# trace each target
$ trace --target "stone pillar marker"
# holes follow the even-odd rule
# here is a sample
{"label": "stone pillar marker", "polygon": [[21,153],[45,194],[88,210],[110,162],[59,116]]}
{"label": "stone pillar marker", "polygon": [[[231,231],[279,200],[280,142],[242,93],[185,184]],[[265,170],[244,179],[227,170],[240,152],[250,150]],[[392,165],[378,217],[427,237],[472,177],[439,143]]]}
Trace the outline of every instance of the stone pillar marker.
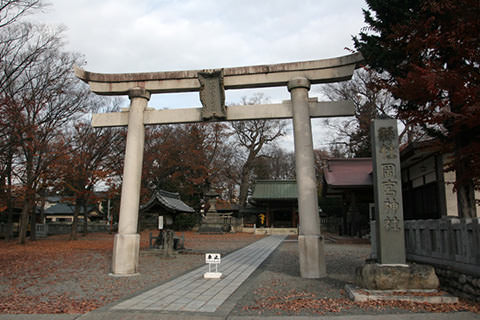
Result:
{"label": "stone pillar marker", "polygon": [[294,78],[288,82],[288,90],[290,91],[293,110],[294,141],[295,149],[296,175],[298,191],[298,200],[300,229],[298,238],[299,248],[300,273],[303,278],[318,278],[326,276],[326,271],[323,239],[320,234],[320,222],[318,210],[318,205],[317,182],[314,167],[313,143],[310,117],[308,92],[310,88],[310,81],[305,78]]}
{"label": "stone pillar marker", "polygon": [[[373,176],[375,207],[376,258],[378,263],[368,263],[356,269],[356,283],[362,288],[373,290],[409,290],[438,289],[439,281],[432,266],[417,264],[407,265],[406,261],[403,214],[400,159],[399,154],[397,124],[395,119],[376,119],[372,121],[371,129]],[[349,286],[347,290],[350,296],[357,294]]]}
{"label": "stone pillar marker", "polygon": [[138,217],[142,168],[144,148],[144,111],[150,98],[150,93],[144,89],[138,87],[129,90],[130,105],[124,167],[119,220],[118,232],[115,236],[114,241],[112,268],[113,275],[133,275],[137,274],[137,270],[139,257],[140,236],[137,232]]}
{"label": "stone pillar marker", "polygon": [[377,257],[380,264],[391,264],[404,265],[406,262],[402,194],[401,173],[398,140],[397,124],[395,119],[375,119],[372,123],[372,130],[371,134],[372,142],[373,168],[375,205]]}

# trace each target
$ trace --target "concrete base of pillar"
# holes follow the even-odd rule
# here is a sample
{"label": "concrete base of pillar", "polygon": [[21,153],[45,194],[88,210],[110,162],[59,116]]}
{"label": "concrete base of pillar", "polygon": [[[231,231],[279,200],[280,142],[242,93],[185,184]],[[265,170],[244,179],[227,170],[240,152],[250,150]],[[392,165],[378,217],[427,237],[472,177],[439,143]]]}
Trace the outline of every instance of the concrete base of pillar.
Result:
{"label": "concrete base of pillar", "polygon": [[116,234],[114,238],[114,243],[112,265],[112,273],[115,275],[135,275],[137,272],[139,258],[140,238],[140,234]]}
{"label": "concrete base of pillar", "polygon": [[325,258],[323,237],[315,235],[299,235],[298,238],[299,251],[300,269],[300,273],[302,278],[321,278],[327,276],[326,271]]}

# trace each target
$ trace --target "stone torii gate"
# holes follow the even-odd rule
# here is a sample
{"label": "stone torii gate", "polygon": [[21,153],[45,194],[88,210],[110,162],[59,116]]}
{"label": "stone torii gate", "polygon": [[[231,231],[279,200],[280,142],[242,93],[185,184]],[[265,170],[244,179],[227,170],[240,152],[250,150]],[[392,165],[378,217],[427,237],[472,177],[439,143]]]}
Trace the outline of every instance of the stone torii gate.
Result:
{"label": "stone torii gate", "polygon": [[[118,231],[114,239],[112,270],[113,275],[133,275],[137,273],[139,253],[140,236],[137,231],[141,176],[144,147],[144,125],[182,123],[206,121],[220,121],[293,118],[296,173],[298,189],[299,223],[299,255],[301,276],[305,278],[319,278],[326,275],[323,242],[320,232],[320,224],[318,212],[317,183],[315,174],[312,135],[310,118],[319,117],[353,116],[354,106],[350,101],[330,102],[319,102],[315,99],[309,99],[308,94],[311,84],[338,82],[351,79],[354,69],[364,60],[359,53],[329,59],[289,63],[206,70],[198,70],[167,72],[109,74],[93,73],[75,67],[76,76],[88,84],[92,91],[100,95],[128,95],[130,99],[130,107],[128,111],[93,115],[92,126],[100,127],[128,126]],[[292,100],[277,104],[238,106],[225,107],[224,89],[233,89],[271,87],[287,85]],[[199,91],[203,107],[177,110],[150,110],[147,106],[151,94]]]}

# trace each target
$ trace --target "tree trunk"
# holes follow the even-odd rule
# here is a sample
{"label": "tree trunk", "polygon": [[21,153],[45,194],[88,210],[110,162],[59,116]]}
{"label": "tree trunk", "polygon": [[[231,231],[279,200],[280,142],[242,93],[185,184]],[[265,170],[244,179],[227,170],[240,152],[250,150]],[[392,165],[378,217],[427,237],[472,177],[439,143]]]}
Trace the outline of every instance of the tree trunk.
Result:
{"label": "tree trunk", "polygon": [[12,149],[10,146],[9,150],[7,162],[7,169],[6,167],[7,175],[7,197],[6,201],[7,205],[7,221],[5,233],[5,240],[10,241],[13,237],[13,214],[12,191]]}
{"label": "tree trunk", "polygon": [[245,163],[242,169],[241,176],[240,190],[239,199],[239,205],[244,208],[247,203],[248,193],[250,181],[250,176],[252,171],[252,167],[257,155],[261,149],[261,144],[256,146],[254,145],[249,148],[249,154]]}
{"label": "tree trunk", "polygon": [[469,168],[470,162],[469,156],[462,150],[468,140],[468,138],[464,135],[460,135],[456,138],[455,145],[455,170],[456,178],[457,200],[457,204],[458,216],[461,218],[471,218],[476,217],[476,212],[475,193],[474,184],[471,175],[471,169]]}
{"label": "tree trunk", "polygon": [[9,184],[7,187],[7,221],[5,233],[5,239],[6,241],[10,241],[13,237],[13,206],[11,192],[11,179],[9,176]]}
{"label": "tree trunk", "polygon": [[240,189],[239,200],[239,204],[241,207],[245,207],[247,201],[249,185],[250,175],[251,168],[247,162],[242,169],[241,178]]}
{"label": "tree trunk", "polygon": [[33,167],[33,162],[31,154],[27,153],[25,156],[26,160],[26,175],[25,173],[26,179],[24,197],[24,206],[21,213],[19,231],[19,244],[25,244],[26,240],[26,236],[29,222],[29,215],[32,208],[33,203],[35,196],[34,182]]}
{"label": "tree trunk", "polygon": [[86,236],[88,233],[88,217],[87,206],[86,202],[87,201],[83,202],[83,215],[84,219],[83,226],[83,236]]}
{"label": "tree trunk", "polygon": [[31,241],[35,241],[36,239],[36,208],[35,201],[32,201],[31,207],[30,218],[30,239]]}
{"label": "tree trunk", "polygon": [[46,223],[45,218],[45,199],[46,195],[44,194],[43,194],[41,199],[40,214],[40,222],[41,224],[45,224]]}
{"label": "tree trunk", "polygon": [[19,224],[19,235],[18,240],[19,244],[25,244],[26,240],[26,236],[27,232],[30,208],[30,203],[31,203],[27,198],[24,202],[24,205],[21,214]]}
{"label": "tree trunk", "polygon": [[75,206],[73,219],[71,227],[71,231],[70,240],[77,240],[77,232],[78,218],[81,205],[80,201],[77,199],[75,202]]}
{"label": "tree trunk", "polygon": [[7,221],[5,233],[5,239],[6,241],[10,241],[13,237],[13,214],[12,210],[11,205],[8,207],[7,220]]}
{"label": "tree trunk", "polygon": [[463,163],[457,167],[456,174],[456,180],[461,182],[457,187],[457,204],[458,216],[461,218],[471,218],[476,217],[476,212],[475,193],[474,184],[471,179],[465,179],[464,172],[469,168]]}

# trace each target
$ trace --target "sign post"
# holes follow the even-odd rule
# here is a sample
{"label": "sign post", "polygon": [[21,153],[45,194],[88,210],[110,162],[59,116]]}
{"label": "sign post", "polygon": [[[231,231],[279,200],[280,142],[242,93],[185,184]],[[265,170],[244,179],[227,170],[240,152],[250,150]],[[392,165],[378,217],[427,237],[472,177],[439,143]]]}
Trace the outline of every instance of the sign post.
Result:
{"label": "sign post", "polygon": [[163,216],[159,216],[158,219],[158,228],[159,230],[163,230],[164,224],[164,218]]}
{"label": "sign post", "polygon": [[[218,253],[206,253],[205,256],[206,263],[209,265],[209,271],[205,273],[204,274],[204,278],[209,279],[218,279],[221,277],[222,273],[218,272],[218,266],[221,262],[221,255]],[[211,268],[212,264],[215,265],[215,272],[212,272]]]}

